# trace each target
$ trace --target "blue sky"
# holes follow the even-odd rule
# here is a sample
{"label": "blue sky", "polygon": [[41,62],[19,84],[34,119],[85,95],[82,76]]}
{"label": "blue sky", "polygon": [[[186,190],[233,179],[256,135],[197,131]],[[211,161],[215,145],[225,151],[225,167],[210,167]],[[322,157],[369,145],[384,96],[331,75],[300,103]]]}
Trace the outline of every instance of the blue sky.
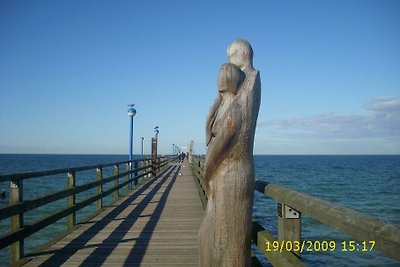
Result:
{"label": "blue sky", "polygon": [[196,153],[205,153],[205,138],[204,127],[206,114],[216,95],[218,70],[227,61],[226,50],[229,43],[238,38],[246,38],[252,45],[255,53],[254,64],[261,74],[262,86],[262,101],[258,120],[254,153],[259,154],[400,154],[400,2],[387,0],[307,1],[46,1],[18,1],[2,0],[0,4],[0,153],[49,153],[128,154],[129,128],[128,103],[135,103],[134,153],[140,153],[140,137],[145,137],[145,152],[149,152],[154,126],[159,125],[160,153],[171,153],[173,143],[183,147],[194,139]]}

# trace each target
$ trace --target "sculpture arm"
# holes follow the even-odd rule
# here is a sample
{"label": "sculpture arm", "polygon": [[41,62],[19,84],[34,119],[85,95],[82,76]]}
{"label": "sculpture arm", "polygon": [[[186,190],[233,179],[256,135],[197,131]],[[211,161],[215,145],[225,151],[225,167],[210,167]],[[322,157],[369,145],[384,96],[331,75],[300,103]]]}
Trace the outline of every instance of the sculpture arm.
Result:
{"label": "sculpture arm", "polygon": [[218,92],[218,94],[214,102],[207,115],[206,124],[206,145],[208,146],[212,138],[213,138],[212,133],[212,127],[214,123],[218,109],[219,106],[222,101],[222,97],[220,92]]}
{"label": "sculpture arm", "polygon": [[208,148],[204,172],[204,177],[207,187],[213,174],[218,167],[227,156],[235,142],[241,128],[241,115],[237,103],[234,103],[227,114],[226,118],[227,118],[221,129],[218,129],[218,134],[211,141]]}

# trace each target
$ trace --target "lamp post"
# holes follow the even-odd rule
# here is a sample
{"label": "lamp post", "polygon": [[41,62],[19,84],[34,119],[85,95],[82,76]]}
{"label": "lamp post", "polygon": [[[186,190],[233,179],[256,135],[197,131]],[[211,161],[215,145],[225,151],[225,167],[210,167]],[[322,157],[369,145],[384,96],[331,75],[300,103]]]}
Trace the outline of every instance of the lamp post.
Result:
{"label": "lamp post", "polygon": [[[128,109],[128,115],[130,118],[130,139],[129,156],[129,160],[132,161],[133,157],[133,118],[136,114],[136,110],[132,107],[134,107],[134,104],[129,104],[127,105],[131,108]],[[131,161],[129,164],[131,170]]]}

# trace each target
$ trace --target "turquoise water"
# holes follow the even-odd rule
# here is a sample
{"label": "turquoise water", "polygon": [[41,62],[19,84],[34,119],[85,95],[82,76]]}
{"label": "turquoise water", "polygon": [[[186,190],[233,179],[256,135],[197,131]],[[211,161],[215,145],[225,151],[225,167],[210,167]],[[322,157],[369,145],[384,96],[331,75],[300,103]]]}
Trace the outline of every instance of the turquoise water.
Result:
{"label": "turquoise water", "polygon": [[[400,156],[255,156],[256,172],[256,178],[300,191],[380,218],[400,225]],[[31,171],[88,165],[126,160],[128,156],[122,155],[0,155],[0,174]],[[373,250],[372,252],[311,252],[305,253],[301,256],[309,266],[400,266],[400,262],[385,257]],[[265,197],[261,193],[256,193],[253,216],[266,228],[276,236],[277,232],[277,218],[276,201]],[[24,198],[29,199],[36,196],[64,189],[66,185],[66,175],[44,177],[40,179],[29,179],[24,184]],[[307,217],[302,216],[302,240],[334,240],[338,242],[351,239]],[[26,253],[49,240],[49,233],[62,233],[66,228],[66,220],[62,220],[29,237],[26,241]],[[58,208],[66,206],[66,201],[62,200],[27,213],[24,218],[28,223]],[[95,180],[95,170],[77,173],[77,184],[83,184]],[[78,221],[84,219],[95,209],[93,205],[78,213]],[[0,251],[0,266],[7,265],[9,252],[7,249]],[[0,234],[7,232],[9,228],[9,220],[0,221]],[[92,191],[85,194],[78,195],[78,201],[96,192]],[[8,183],[0,183],[0,190],[4,189],[8,190]],[[0,206],[7,205],[9,199],[0,199]],[[108,168],[104,170],[104,176],[111,175],[112,169]],[[108,203],[113,199],[110,197],[104,201]],[[270,266],[264,259],[263,265]]]}

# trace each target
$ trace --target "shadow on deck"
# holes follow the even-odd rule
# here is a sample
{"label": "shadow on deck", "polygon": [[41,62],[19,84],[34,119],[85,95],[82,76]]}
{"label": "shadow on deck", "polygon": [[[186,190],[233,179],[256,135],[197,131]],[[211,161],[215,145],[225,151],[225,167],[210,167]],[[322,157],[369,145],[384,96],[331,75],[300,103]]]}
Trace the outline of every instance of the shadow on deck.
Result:
{"label": "shadow on deck", "polygon": [[156,178],[151,180],[89,221],[81,224],[76,230],[49,248],[45,251],[29,255],[32,259],[26,266],[67,266],[71,265],[90,266],[106,265],[119,266],[127,265],[132,266],[154,265],[158,264],[175,266],[180,265],[197,265],[197,233],[203,213],[190,168],[182,164],[172,165]]}

